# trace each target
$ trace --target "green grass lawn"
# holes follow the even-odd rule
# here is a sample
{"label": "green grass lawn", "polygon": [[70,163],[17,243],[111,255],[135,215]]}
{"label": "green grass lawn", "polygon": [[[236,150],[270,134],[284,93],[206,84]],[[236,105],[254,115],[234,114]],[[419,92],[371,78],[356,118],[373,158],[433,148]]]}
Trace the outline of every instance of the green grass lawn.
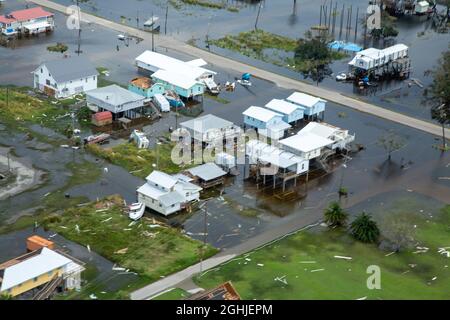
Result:
{"label": "green grass lawn", "polygon": [[[412,253],[418,249],[412,248],[389,255],[390,251],[382,251],[375,245],[370,245],[355,241],[344,230],[313,230],[300,232],[261,249],[250,253],[196,278],[196,283],[203,288],[212,288],[230,279],[243,299],[356,299],[366,297],[370,299],[450,299],[450,259],[438,253],[438,248],[450,246],[450,206],[446,206],[439,216],[431,218],[422,217],[413,219],[417,225],[415,239],[419,245],[430,249],[425,253]],[[369,275],[366,271],[369,265],[378,265],[381,269],[381,290],[369,290],[365,284]],[[335,255],[353,257],[352,261],[334,258]],[[282,281],[275,280],[278,276]]]}
{"label": "green grass lawn", "polygon": [[169,291],[155,297],[151,300],[181,300],[191,295],[186,291],[182,289],[178,288],[174,288]]}
{"label": "green grass lawn", "polygon": [[[89,245],[91,249],[122,267],[132,270],[145,277],[150,281],[155,281],[161,277],[183,269],[199,261],[201,256],[202,243],[183,235],[179,230],[163,225],[155,227],[150,219],[145,218],[136,223],[132,223],[123,209],[123,200],[119,197],[110,197],[105,200],[82,207],[77,207],[66,210],[62,215],[56,215],[46,218],[46,228],[57,232],[66,238],[85,246]],[[205,258],[216,254],[218,250],[208,245],[205,251]]]}
{"label": "green grass lawn", "polygon": [[147,177],[154,169],[153,164],[159,164],[159,170],[170,174],[174,174],[193,166],[189,165],[180,166],[172,162],[171,156],[174,144],[170,143],[166,143],[152,149],[138,149],[134,143],[125,143],[109,148],[104,148],[97,145],[89,145],[87,149],[97,156],[105,159],[114,164],[121,166],[136,176],[143,178]]}

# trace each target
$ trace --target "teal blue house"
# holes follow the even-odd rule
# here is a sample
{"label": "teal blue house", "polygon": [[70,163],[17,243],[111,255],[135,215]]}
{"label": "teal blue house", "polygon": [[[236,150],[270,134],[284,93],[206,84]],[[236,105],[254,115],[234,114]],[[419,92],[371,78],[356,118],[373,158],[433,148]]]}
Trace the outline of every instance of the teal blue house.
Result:
{"label": "teal blue house", "polygon": [[153,82],[158,84],[162,84],[166,90],[171,90],[177,93],[181,97],[185,99],[190,99],[204,94],[205,88],[205,84],[198,81],[192,78],[186,77],[180,74],[175,73],[164,70],[159,70],[151,75]]}
{"label": "teal blue house", "polygon": [[165,92],[165,88],[163,84],[159,83],[154,83],[150,78],[144,77],[140,77],[134,79],[130,81],[128,88],[128,90],[135,93],[145,97],[148,98],[153,98],[155,94],[162,94]]}

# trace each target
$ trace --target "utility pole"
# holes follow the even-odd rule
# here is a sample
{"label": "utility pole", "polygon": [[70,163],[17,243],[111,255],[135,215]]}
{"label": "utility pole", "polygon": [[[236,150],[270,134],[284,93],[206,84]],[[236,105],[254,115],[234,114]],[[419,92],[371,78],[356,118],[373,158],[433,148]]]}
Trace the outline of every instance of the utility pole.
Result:
{"label": "utility pole", "polygon": [[137,10],[136,22],[137,24],[137,29],[139,29],[139,10]]}
{"label": "utility pole", "polygon": [[154,46],[154,22],[155,24],[154,17],[154,12],[152,12],[152,27],[151,31],[152,35],[152,49],[153,53],[155,51]]}
{"label": "utility pole", "polygon": [[169,2],[167,1],[165,16],[165,22],[164,33],[166,36],[167,32],[167,26],[168,14],[169,6]]}
{"label": "utility pole", "polygon": [[354,41],[356,44],[357,37],[358,27],[359,11],[359,7],[357,7],[356,15],[355,26],[355,30]]}
{"label": "utility pole", "polygon": [[76,52],[78,56],[82,53],[81,48],[81,34],[82,30],[81,29],[81,9],[79,6],[79,0],[77,0],[77,4],[78,16],[78,28],[78,40],[77,50]]}
{"label": "utility pole", "polygon": [[259,18],[262,5],[262,1],[260,1],[258,9],[258,11],[255,23],[255,30],[257,30],[257,26]]}

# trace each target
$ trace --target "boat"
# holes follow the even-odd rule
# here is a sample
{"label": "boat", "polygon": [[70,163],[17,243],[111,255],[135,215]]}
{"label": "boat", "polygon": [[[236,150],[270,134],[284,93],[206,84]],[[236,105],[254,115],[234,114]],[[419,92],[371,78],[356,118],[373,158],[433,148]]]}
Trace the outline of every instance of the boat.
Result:
{"label": "boat", "polygon": [[336,76],[336,80],[339,81],[343,81],[347,80],[347,74],[345,73],[340,73]]}
{"label": "boat", "polygon": [[110,137],[111,137],[110,134],[102,133],[101,134],[88,136],[84,140],[84,144],[103,144],[108,142]]}
{"label": "boat", "polygon": [[159,22],[160,18],[156,16],[151,16],[144,24],[144,28],[149,31],[160,31],[160,26]]}
{"label": "boat", "polygon": [[212,78],[204,78],[203,81],[208,91],[213,95],[218,95],[220,92],[220,88],[215,82]]}
{"label": "boat", "polygon": [[237,80],[237,82],[244,86],[252,86],[252,84],[250,80],[251,76],[249,73],[244,73],[246,74],[243,74],[241,79]]}
{"label": "boat", "polygon": [[145,211],[145,207],[144,203],[140,202],[138,202],[130,205],[129,204],[128,210],[129,208],[129,218],[135,221],[140,219],[143,215]]}
{"label": "boat", "polygon": [[175,92],[170,91],[166,91],[163,95],[168,100],[171,107],[177,108],[181,108],[185,106],[185,105],[183,102]]}
{"label": "boat", "polygon": [[122,34],[118,34],[120,35],[117,35],[118,40],[124,41],[126,38],[126,36]]}

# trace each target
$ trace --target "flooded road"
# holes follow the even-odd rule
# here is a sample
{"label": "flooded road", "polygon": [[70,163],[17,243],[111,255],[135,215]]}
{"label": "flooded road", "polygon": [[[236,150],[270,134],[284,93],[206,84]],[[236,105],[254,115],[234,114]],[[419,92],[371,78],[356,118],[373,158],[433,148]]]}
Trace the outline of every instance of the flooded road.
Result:
{"label": "flooded road", "polygon": [[[253,180],[243,181],[243,174],[229,179],[221,194],[209,199],[206,206],[208,242],[224,251],[274,229],[307,224],[321,219],[324,208],[332,201],[338,199],[338,190],[341,185],[348,189],[350,195],[342,200],[345,207],[352,208],[352,213],[371,208],[371,204],[386,201],[394,195],[407,193],[444,203],[450,203],[450,153],[443,154],[434,147],[441,142],[438,138],[407,127],[328,102],[325,121],[356,134],[356,142],[364,146],[365,150],[353,155],[346,168],[340,167],[328,174],[317,172],[319,176],[306,184],[299,184],[295,192],[299,196],[289,201],[278,200],[279,189],[273,190],[270,186],[256,185]],[[76,152],[36,140],[30,140],[25,134],[8,129],[0,124],[0,145],[12,148],[19,159],[46,173],[44,182],[36,188],[0,201],[0,223],[6,223],[39,207],[45,196],[64,187],[70,177],[67,164],[87,161],[96,165],[103,172],[97,181],[72,187],[65,191],[72,197],[84,197],[91,200],[118,193],[129,202],[136,200],[135,190],[144,182],[123,169],[107,163],[81,151]],[[167,33],[185,41],[195,37],[197,45],[202,46],[206,33],[215,38],[252,29],[257,10],[256,5],[246,4],[237,13],[224,10],[215,10],[186,6],[176,10],[170,6]],[[18,41],[13,48],[0,47],[0,84],[32,85],[31,72],[43,61],[62,56],[47,51],[46,46],[60,42],[69,45],[69,54],[74,54],[77,43],[76,32],[65,28],[65,16],[56,13],[57,30],[51,34]],[[118,40],[115,32],[96,25],[83,24],[82,50],[97,67],[106,67],[110,72],[109,80],[124,84],[137,75],[134,58],[151,47],[150,43],[130,41],[129,46]],[[396,40],[411,47],[410,54],[413,60],[413,76],[426,85],[432,80],[422,74],[434,66],[441,52],[447,48],[450,36],[427,30],[427,23],[407,19],[398,22],[400,33]],[[291,37],[300,37],[312,25],[318,23],[318,2],[297,1],[296,15],[293,15],[292,0],[271,1],[267,0],[262,10],[259,24],[264,30]],[[292,93],[266,81],[254,78],[252,88],[237,87],[236,92],[224,92],[219,96],[229,103],[222,103],[208,98],[204,100],[204,114],[210,113],[242,125],[242,112],[251,105],[264,105],[274,98],[285,98]],[[405,82],[391,81],[362,98],[393,110],[429,120],[429,111],[422,103],[423,89]],[[151,0],[144,1],[130,0],[125,7],[122,1],[114,0],[109,1],[91,0],[83,9],[119,22],[124,15],[131,26],[138,7],[142,19],[153,14],[163,17],[165,10],[165,1]],[[71,243],[56,235],[55,239],[69,250],[76,257],[93,265],[103,278],[94,280],[109,285],[108,290],[119,288],[130,279],[119,276],[112,281],[107,277],[115,277],[111,270],[112,263],[79,245]],[[198,211],[190,214],[183,213],[167,220],[172,225],[183,228],[186,234],[196,239],[203,240],[205,211]],[[5,260],[23,253],[24,239],[33,232],[27,229],[6,235],[0,235],[0,261]],[[211,48],[215,52],[298,79],[303,77],[287,69],[274,66],[224,50]],[[159,135],[166,134],[170,126],[175,126],[175,116],[173,112],[146,128],[152,144]],[[402,140],[402,147],[392,155],[392,162],[387,162],[387,153],[378,142],[380,137],[392,132]],[[358,94],[350,84],[336,83],[332,78],[327,78],[319,85],[350,94]],[[210,65],[209,68],[218,72],[217,82],[233,81],[241,75]],[[25,1],[7,1],[2,13],[24,7]],[[167,51],[158,47],[158,51],[185,60],[192,58],[179,52]],[[331,66],[335,72],[345,70],[347,61],[337,61]],[[38,131],[52,139],[61,138],[50,130],[34,127]],[[355,0],[346,0],[338,3],[359,5],[361,11],[365,5]],[[53,234],[38,230],[39,234],[47,237]],[[239,7],[242,1],[228,1]],[[178,122],[185,121],[187,117],[179,117]],[[57,0],[68,5],[72,1]],[[420,31],[425,31],[425,35],[417,36]]]}
{"label": "flooded road", "polygon": [[[182,4],[174,5],[175,1],[169,3],[167,26],[167,34],[183,41],[193,41],[198,47],[206,48],[206,38],[214,39],[254,29],[259,2],[227,1],[230,5],[239,8],[239,12],[207,8],[199,6]],[[397,24],[399,35],[393,39],[381,40],[375,43],[367,41],[367,45],[379,48],[397,43],[403,43],[410,47],[409,54],[412,60],[412,78],[418,79],[426,88],[433,79],[424,73],[432,69],[443,51],[447,50],[450,42],[450,34],[437,34],[431,27],[431,21],[422,16],[407,16],[398,19]],[[329,6],[330,1],[315,1],[299,0],[295,1],[291,0],[265,0],[263,4],[258,22],[259,29],[293,38],[300,38],[312,25],[318,25],[320,20],[320,5],[325,4]],[[416,85],[408,86],[408,81],[388,81],[375,88],[361,92],[355,89],[352,84],[336,83],[333,75],[324,79],[320,85],[351,95],[361,96],[367,101],[395,111],[430,121],[429,107],[424,106],[423,89]],[[105,1],[93,0],[81,5],[83,10],[133,27],[142,26],[143,22],[153,14],[161,18],[161,33],[165,33],[165,23],[166,1],[158,0],[143,1],[130,0],[125,8],[120,0]],[[356,39],[354,34],[355,28],[356,10],[359,10],[360,19],[367,8],[367,3],[356,0],[333,1],[333,8],[336,3],[339,12],[344,4],[346,10],[352,5],[353,21],[349,35],[345,37],[345,30],[340,38],[336,30],[336,38],[355,42],[364,45],[363,26],[359,24]],[[301,79],[313,83],[312,79],[306,79],[300,74],[286,68],[279,67],[226,50],[212,46],[209,50],[222,55],[297,79]],[[352,56],[330,64],[334,74],[348,70],[347,63]],[[73,4],[72,0],[57,0],[56,2],[67,5]]]}

